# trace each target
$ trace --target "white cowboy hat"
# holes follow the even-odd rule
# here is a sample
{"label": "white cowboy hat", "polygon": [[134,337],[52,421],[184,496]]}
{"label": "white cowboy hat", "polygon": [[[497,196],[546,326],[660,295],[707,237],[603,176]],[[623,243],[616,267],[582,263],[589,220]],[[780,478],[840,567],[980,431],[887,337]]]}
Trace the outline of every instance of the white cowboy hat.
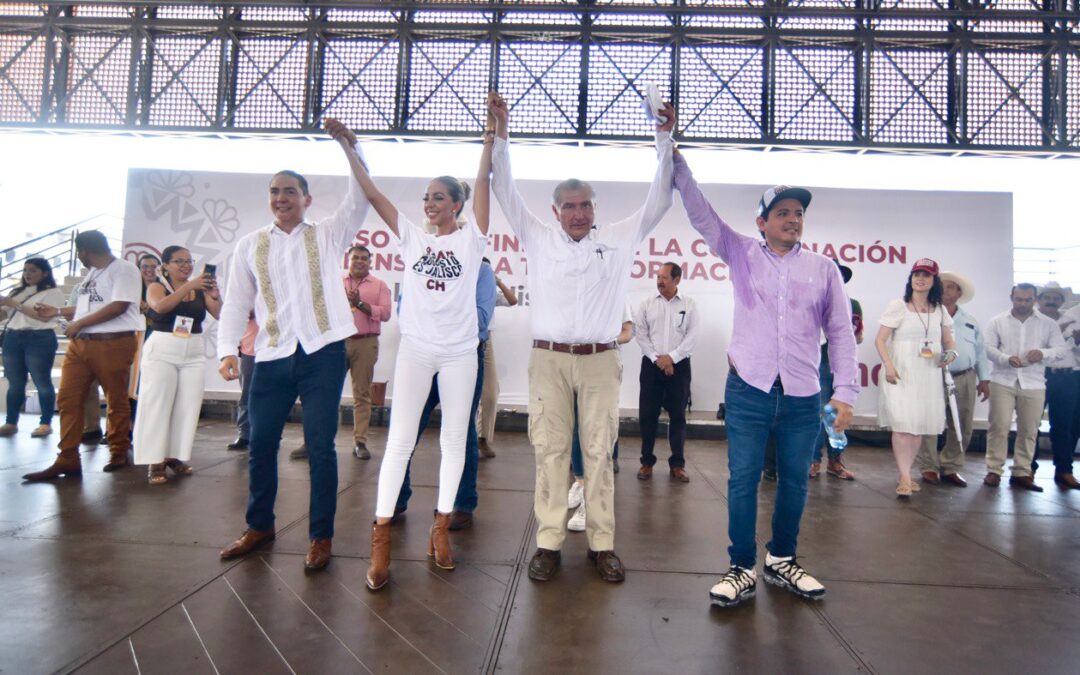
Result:
{"label": "white cowboy hat", "polygon": [[949,271],[945,271],[940,273],[939,277],[942,282],[951,281],[956,284],[961,288],[962,294],[958,300],[958,304],[964,304],[971,301],[975,296],[975,287],[971,281],[965,277],[957,273]]}
{"label": "white cowboy hat", "polygon": [[1038,288],[1037,297],[1041,296],[1047,292],[1056,292],[1062,295],[1064,300],[1063,305],[1066,305],[1072,301],[1073,297],[1073,292],[1071,287],[1062,287],[1057,281],[1050,281],[1045,285]]}

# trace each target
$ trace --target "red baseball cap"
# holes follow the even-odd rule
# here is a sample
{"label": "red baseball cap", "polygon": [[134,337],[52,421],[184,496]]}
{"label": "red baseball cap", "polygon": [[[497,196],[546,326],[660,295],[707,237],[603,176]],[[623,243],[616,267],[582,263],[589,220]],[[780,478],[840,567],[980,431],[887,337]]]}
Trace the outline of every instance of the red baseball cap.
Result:
{"label": "red baseball cap", "polygon": [[915,262],[911,270],[912,272],[921,271],[926,272],[934,276],[939,275],[939,266],[937,262],[928,258],[921,258]]}

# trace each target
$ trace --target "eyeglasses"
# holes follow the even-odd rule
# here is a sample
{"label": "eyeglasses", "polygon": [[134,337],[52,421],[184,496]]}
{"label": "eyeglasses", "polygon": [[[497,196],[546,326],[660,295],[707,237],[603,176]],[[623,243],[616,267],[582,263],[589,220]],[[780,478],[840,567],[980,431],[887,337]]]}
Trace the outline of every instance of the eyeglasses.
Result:
{"label": "eyeglasses", "polygon": [[168,262],[173,263],[180,265],[190,265],[195,262],[191,259],[173,258]]}

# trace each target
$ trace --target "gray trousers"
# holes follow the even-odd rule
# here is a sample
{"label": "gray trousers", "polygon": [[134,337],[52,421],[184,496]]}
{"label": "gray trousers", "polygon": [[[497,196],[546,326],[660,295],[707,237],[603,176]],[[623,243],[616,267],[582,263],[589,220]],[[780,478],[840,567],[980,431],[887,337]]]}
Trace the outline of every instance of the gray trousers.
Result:
{"label": "gray trousers", "polygon": [[947,420],[946,443],[939,456],[937,448],[938,439],[936,435],[924,435],[918,456],[918,462],[921,472],[932,471],[947,474],[959,473],[964,467],[964,455],[972,440],[973,420],[977,394],[977,375],[973,369],[962,374],[953,376],[956,387],[957,406],[964,439],[958,438],[955,425],[946,395],[946,416]]}

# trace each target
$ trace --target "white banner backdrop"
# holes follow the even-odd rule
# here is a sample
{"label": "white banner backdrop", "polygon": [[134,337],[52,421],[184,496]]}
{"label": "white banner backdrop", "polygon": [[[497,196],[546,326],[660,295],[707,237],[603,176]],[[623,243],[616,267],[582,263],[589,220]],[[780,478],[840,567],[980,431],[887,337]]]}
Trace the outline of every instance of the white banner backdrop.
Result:
{"label": "white banner backdrop", "polygon": [[[964,307],[984,324],[993,315],[1007,309],[1012,276],[1012,194],[1003,193],[943,192],[811,188],[815,196],[808,210],[803,240],[807,245],[850,266],[855,271],[847,292],[862,303],[867,329],[859,354],[863,391],[855,413],[875,417],[879,360],[873,345],[878,317],[888,301],[902,295],[908,271],[916,258],[933,257],[945,269],[968,275],[978,289],[975,300]],[[172,243],[191,249],[198,270],[203,263],[215,263],[224,288],[233,247],[240,236],[269,223],[267,175],[135,169],[129,171],[124,233],[124,257],[133,261],[144,252],[157,253]],[[680,292],[695,299],[702,317],[702,328],[693,362],[692,409],[714,411],[722,400],[733,303],[726,265],[712,253],[687,220],[678,196],[672,208],[637,253],[628,300],[635,311],[643,299],[655,292],[655,275],[665,260],[679,263],[684,269]],[[516,288],[522,301],[518,307],[496,309],[493,331],[502,404],[527,403],[527,366],[531,345],[525,254],[499,210],[494,208],[488,257],[505,283]],[[705,184],[702,188],[717,212],[739,231],[757,237],[754,214],[763,186]],[[387,282],[396,294],[402,266],[394,240],[373,210],[357,233],[357,241],[373,250],[373,273]],[[594,182],[598,197],[597,222],[602,224],[627,216],[640,206],[647,184]],[[427,187],[427,179],[378,177],[379,186],[414,223],[422,220],[421,198]],[[336,207],[346,187],[345,177],[309,176],[314,201],[307,215],[316,222]],[[634,342],[623,347],[624,376],[620,396],[620,407],[636,409],[641,352]],[[519,188],[533,212],[557,225],[550,208],[552,181],[519,181]],[[390,380],[399,336],[396,318],[384,325],[375,381]],[[235,383],[226,383],[217,375],[216,327],[212,319],[207,326],[207,390],[235,390]],[[976,415],[985,420],[985,409],[981,406]]]}

